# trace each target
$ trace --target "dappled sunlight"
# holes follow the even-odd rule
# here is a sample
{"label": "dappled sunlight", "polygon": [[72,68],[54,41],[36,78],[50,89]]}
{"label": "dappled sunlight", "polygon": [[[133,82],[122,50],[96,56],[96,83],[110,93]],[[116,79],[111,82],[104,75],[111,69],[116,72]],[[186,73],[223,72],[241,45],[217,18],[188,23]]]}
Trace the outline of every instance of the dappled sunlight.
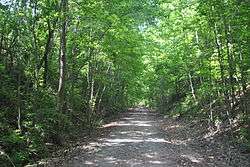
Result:
{"label": "dappled sunlight", "polygon": [[156,155],[148,154],[143,155],[148,158],[154,158],[155,156]]}
{"label": "dappled sunlight", "polygon": [[103,125],[102,127],[105,128],[112,127],[127,126],[141,126],[148,127],[153,126],[151,124],[143,123],[130,123],[116,122],[111,122],[113,123]]}
{"label": "dappled sunlight", "polygon": [[116,122],[110,122],[112,123],[105,124],[101,127],[103,128],[107,128],[117,126],[118,123]]}
{"label": "dappled sunlight", "polygon": [[106,142],[103,144],[116,143],[114,144],[119,143],[143,143],[147,144],[154,143],[166,143],[173,144],[173,143],[164,139],[160,138],[156,138],[140,139],[134,139],[129,138],[125,139],[102,139],[102,141]]}
{"label": "dappled sunlight", "polygon": [[127,117],[125,117],[120,120],[134,120],[136,118]]}
{"label": "dappled sunlight", "polygon": [[[187,161],[194,163],[201,163],[202,159],[198,155],[194,155],[190,152],[179,154],[173,153],[173,150],[180,149],[187,146],[187,142],[192,139],[184,140],[172,139],[165,135],[165,133],[159,128],[162,122],[154,120],[155,116],[147,114],[141,112],[140,114],[132,115],[130,113],[123,118],[119,121],[115,121],[104,125],[103,128],[118,127],[111,130],[109,134],[105,137],[99,138],[97,141],[88,143],[86,146],[77,147],[82,150],[88,156],[80,158],[78,157],[71,163],[76,164],[82,164],[88,166],[106,166],[110,167],[115,166],[176,166],[176,159],[181,158]],[[169,126],[170,129],[180,128],[182,126]]]}
{"label": "dappled sunlight", "polygon": [[104,142],[115,143],[136,143],[143,142],[143,140],[129,139],[103,139]]}
{"label": "dappled sunlight", "polygon": [[160,161],[149,161],[149,163],[154,164],[164,164],[164,162]]}
{"label": "dappled sunlight", "polygon": [[[127,143],[113,142],[105,142],[104,141],[103,146],[114,147],[119,147],[127,145],[125,144]],[[101,140],[100,139],[100,141],[101,141]]]}
{"label": "dappled sunlight", "polygon": [[158,143],[166,143],[173,144],[171,142],[166,140],[162,138],[149,138],[145,140],[145,142],[149,142]]}
{"label": "dappled sunlight", "polygon": [[127,114],[132,116],[133,115],[139,115],[143,116],[148,115],[155,115],[155,113],[139,112],[130,112]]}
{"label": "dappled sunlight", "polygon": [[148,124],[156,122],[154,121],[131,121],[129,122],[136,125],[139,124]]}
{"label": "dappled sunlight", "polygon": [[204,159],[203,158],[199,158],[192,155],[181,155],[181,157],[188,159],[192,162],[195,163],[201,163]]}
{"label": "dappled sunlight", "polygon": [[139,126],[148,127],[153,126],[151,124],[141,123],[134,124],[132,123],[120,123],[115,126]]}
{"label": "dappled sunlight", "polygon": [[130,135],[137,136],[135,135],[142,136],[142,135],[145,136],[154,135],[158,133],[146,132],[146,130],[144,131],[126,131],[118,132],[118,134],[127,135],[132,136]]}
{"label": "dappled sunlight", "polygon": [[171,143],[175,145],[187,145],[187,141],[188,142],[192,140],[189,138],[187,140],[183,140],[171,139]]}
{"label": "dappled sunlight", "polygon": [[95,163],[90,161],[85,161],[85,163],[83,164],[88,165],[95,165]]}
{"label": "dappled sunlight", "polygon": [[102,126],[102,128],[116,127],[123,126],[138,126],[149,127],[153,125],[151,124],[156,122],[152,121],[133,121],[133,119],[126,118],[126,120],[124,121],[118,121],[109,123]]}
{"label": "dappled sunlight", "polygon": [[134,158],[128,159],[123,159],[115,158],[111,156],[112,157],[107,157],[102,160],[103,161],[98,160],[88,161],[89,160],[84,161],[83,165],[94,166],[115,166],[125,166],[123,165],[130,166],[140,166],[157,165],[164,165],[164,166],[169,164],[173,164],[174,162],[170,160],[160,160],[154,159],[146,161],[147,160]]}
{"label": "dappled sunlight", "polygon": [[170,126],[164,127],[164,130],[174,130],[178,128],[183,128],[183,126],[179,125],[174,125]]}

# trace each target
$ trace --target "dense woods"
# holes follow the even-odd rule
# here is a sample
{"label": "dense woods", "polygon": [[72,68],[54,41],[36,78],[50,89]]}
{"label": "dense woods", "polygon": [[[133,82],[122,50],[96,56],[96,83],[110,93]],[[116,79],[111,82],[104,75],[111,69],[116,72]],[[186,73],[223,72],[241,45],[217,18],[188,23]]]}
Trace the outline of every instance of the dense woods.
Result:
{"label": "dense woods", "polygon": [[249,104],[250,42],[249,21],[250,3],[246,0],[99,0],[23,0],[9,1],[1,0],[0,5],[0,134],[0,160],[7,165],[13,162],[17,166],[22,166],[28,163],[45,157],[50,153],[51,145],[64,145],[65,141],[81,134],[87,134],[97,127],[106,119],[132,106],[143,105],[154,108],[163,113],[179,117],[184,116],[201,118],[210,121],[211,127],[218,128],[221,124],[231,126],[236,122],[244,125],[240,132],[240,142],[246,142],[250,139],[248,126],[249,122]]}

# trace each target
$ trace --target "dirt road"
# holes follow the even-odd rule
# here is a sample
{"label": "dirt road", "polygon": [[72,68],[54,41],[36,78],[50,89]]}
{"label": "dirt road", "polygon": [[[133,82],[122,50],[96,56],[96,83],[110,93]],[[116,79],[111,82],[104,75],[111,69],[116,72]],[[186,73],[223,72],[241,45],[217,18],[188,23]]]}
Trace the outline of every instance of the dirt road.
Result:
{"label": "dirt road", "polygon": [[[84,167],[82,166],[118,167],[167,167],[190,166],[198,167],[201,166],[207,167],[208,166],[223,166],[227,167],[232,166],[249,166],[249,158],[243,157],[240,158],[236,157],[240,162],[231,162],[225,154],[221,159],[217,157],[222,155],[210,154],[213,152],[213,148],[196,146],[192,143],[192,137],[185,134],[188,131],[185,126],[171,122],[166,123],[165,119],[157,114],[143,109],[137,109],[137,110],[123,114],[119,121],[109,123],[103,127],[110,130],[107,135],[97,138],[96,140],[85,145],[79,145],[70,151],[66,152],[64,158],[50,160],[50,162],[45,166]],[[189,133],[193,131],[195,133],[197,127],[188,127]],[[219,151],[214,148],[217,153]]]}

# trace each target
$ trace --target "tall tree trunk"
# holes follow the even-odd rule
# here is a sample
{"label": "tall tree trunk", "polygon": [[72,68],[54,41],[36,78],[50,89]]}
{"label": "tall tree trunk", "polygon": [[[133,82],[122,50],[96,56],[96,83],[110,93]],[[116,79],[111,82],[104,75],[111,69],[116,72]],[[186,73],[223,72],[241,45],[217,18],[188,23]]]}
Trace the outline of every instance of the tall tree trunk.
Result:
{"label": "tall tree trunk", "polygon": [[17,123],[18,128],[21,132],[22,129],[21,128],[21,96],[20,98],[21,91],[20,93],[21,85],[21,75],[19,69],[17,72],[17,87],[18,85],[17,90],[17,112],[18,110]]}
{"label": "tall tree trunk", "polygon": [[93,76],[93,71],[92,62],[89,62],[88,73],[88,98],[89,98],[88,102],[88,106],[87,121],[89,126],[89,130],[92,129],[92,116],[94,109],[94,86],[95,82]]}
{"label": "tall tree trunk", "polygon": [[192,77],[190,72],[188,72],[189,82],[190,87],[192,95],[194,99],[195,101],[196,99],[196,97],[194,87],[192,80]]}
{"label": "tall tree trunk", "polygon": [[[89,130],[93,129],[92,128],[92,122],[91,118],[92,120],[93,105],[94,89],[93,68],[93,48],[89,48],[88,51],[89,60],[88,65],[87,82],[88,83],[87,90],[88,104],[87,117],[87,121],[89,128]],[[90,134],[90,130],[89,132]]]}
{"label": "tall tree trunk", "polygon": [[[200,47],[200,41],[199,36],[197,31],[195,32],[196,44],[199,49]],[[199,59],[199,69],[203,69],[202,68],[203,61],[202,63],[202,57],[197,58]],[[199,80],[199,84],[202,85],[203,81],[203,79],[202,75],[200,75],[198,76]]]}
{"label": "tall tree trunk", "polygon": [[226,85],[225,80],[224,65],[223,60],[223,56],[221,52],[222,47],[221,44],[220,40],[218,36],[218,29],[216,23],[214,23],[214,30],[215,42],[218,54],[218,58],[220,70],[221,81],[223,86],[223,94],[226,95],[227,95],[225,88]]}
{"label": "tall tree trunk", "polygon": [[[100,111],[101,104],[103,96],[106,90],[106,85],[104,85],[100,95],[99,98],[97,105],[97,111]],[[105,74],[108,75],[111,67],[111,64],[109,64]]]}
{"label": "tall tree trunk", "polygon": [[32,28],[33,42],[32,41],[33,48],[33,52],[35,60],[35,62],[34,69],[35,67],[34,74],[35,81],[34,85],[35,91],[39,86],[39,59],[40,59],[38,50],[37,41],[36,27],[37,17],[37,0],[35,0],[33,3],[34,6]]}
{"label": "tall tree trunk", "polygon": [[244,94],[246,91],[247,86],[246,81],[245,69],[244,66],[245,68],[242,52],[241,44],[239,41],[238,45],[239,49],[239,65],[240,71],[241,83],[243,91]]}
{"label": "tall tree trunk", "polygon": [[[236,36],[239,52],[238,57],[239,55],[239,61],[238,66],[239,64],[240,74],[241,82],[240,82],[242,87],[243,93],[244,94],[246,93],[247,85],[247,75],[246,71],[247,71],[245,67],[246,67],[244,61],[244,56],[243,56],[244,54],[242,49],[242,45],[244,47],[241,36],[241,32],[243,32],[239,30],[243,29],[243,25],[241,25],[238,30],[240,33]],[[239,21],[241,20],[241,16],[240,9],[241,8],[237,7],[236,16],[239,20]],[[237,6],[241,6],[241,2],[239,1],[238,0]],[[247,44],[249,44],[249,38],[246,39],[248,39]]]}
{"label": "tall tree trunk", "polygon": [[43,81],[44,86],[46,86],[47,82],[48,70],[49,66],[48,61],[48,57],[52,47],[54,33],[54,29],[51,28],[51,25],[49,20],[47,21],[48,29],[48,35],[46,44],[45,49],[43,60],[44,60],[44,66]]}
{"label": "tall tree trunk", "polygon": [[65,89],[66,65],[66,44],[67,26],[67,11],[68,1],[66,0],[61,0],[61,11],[62,15],[61,26],[61,31],[60,44],[60,48],[59,67],[59,77],[58,96],[58,105],[59,111],[64,112],[66,108],[65,95]]}
{"label": "tall tree trunk", "polygon": [[232,41],[230,39],[231,34],[230,33],[230,25],[227,24],[225,20],[224,21],[225,30],[226,44],[227,54],[229,69],[228,67],[229,75],[229,80],[231,88],[231,109],[234,104],[235,100],[235,96],[234,79],[234,60],[231,49],[232,47]]}
{"label": "tall tree trunk", "polygon": [[4,38],[4,34],[1,34],[0,43],[0,55],[2,55],[3,45]]}

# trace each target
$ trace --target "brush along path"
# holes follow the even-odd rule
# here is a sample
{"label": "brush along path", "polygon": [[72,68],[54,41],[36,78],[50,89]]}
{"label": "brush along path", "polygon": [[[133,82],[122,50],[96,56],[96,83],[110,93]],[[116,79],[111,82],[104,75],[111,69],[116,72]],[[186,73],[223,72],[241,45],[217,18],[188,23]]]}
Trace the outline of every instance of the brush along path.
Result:
{"label": "brush along path", "polygon": [[213,140],[208,134],[206,137],[206,128],[199,123],[187,123],[170,119],[165,119],[157,114],[144,109],[136,109],[132,111],[122,114],[121,118],[116,122],[112,122],[103,126],[103,131],[110,131],[105,135],[100,136],[95,140],[91,141],[86,144],[80,144],[69,150],[62,157],[52,159],[46,162],[44,166],[56,166],[75,167],[90,166],[113,167],[135,167],[140,166],[147,167],[168,167],[189,166],[200,167],[219,166],[223,167],[235,166],[244,167],[249,165],[249,159],[246,155],[242,155],[228,143],[229,144],[222,144],[218,141]]}

